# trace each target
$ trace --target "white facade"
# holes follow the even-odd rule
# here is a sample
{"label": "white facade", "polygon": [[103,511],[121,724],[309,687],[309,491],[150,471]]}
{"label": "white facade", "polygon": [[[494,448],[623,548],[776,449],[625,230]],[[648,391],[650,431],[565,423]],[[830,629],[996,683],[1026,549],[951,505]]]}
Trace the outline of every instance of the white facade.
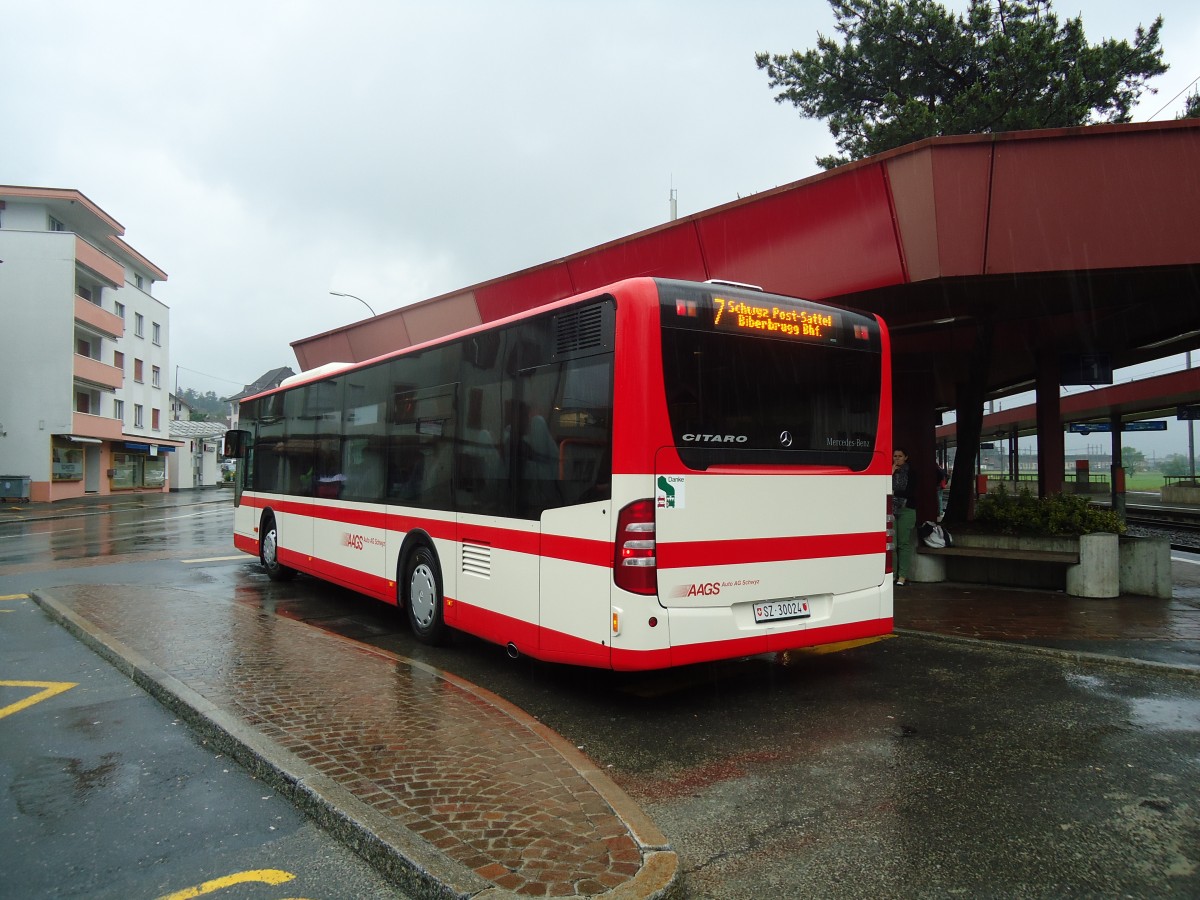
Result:
{"label": "white facade", "polygon": [[0,394],[0,475],[28,479],[30,500],[49,501],[90,494],[169,489],[165,457],[177,444],[169,434],[169,309],[151,293],[155,283],[167,275],[122,240],[123,226],[76,190],[0,186],[0,324],[6,337],[6,352],[0,355],[0,378],[7,387]]}

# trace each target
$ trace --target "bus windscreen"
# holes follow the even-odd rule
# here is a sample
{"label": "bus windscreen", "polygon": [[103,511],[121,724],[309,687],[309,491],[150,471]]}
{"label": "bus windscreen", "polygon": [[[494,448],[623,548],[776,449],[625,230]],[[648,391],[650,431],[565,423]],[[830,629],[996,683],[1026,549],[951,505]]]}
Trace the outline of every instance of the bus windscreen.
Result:
{"label": "bus windscreen", "polygon": [[878,326],[872,317],[819,304],[748,291],[674,286],[666,283],[661,294],[664,385],[672,430],[682,461],[691,469],[704,470],[714,465],[804,465],[837,466],[860,472],[870,464],[877,439],[881,382],[881,343]]}

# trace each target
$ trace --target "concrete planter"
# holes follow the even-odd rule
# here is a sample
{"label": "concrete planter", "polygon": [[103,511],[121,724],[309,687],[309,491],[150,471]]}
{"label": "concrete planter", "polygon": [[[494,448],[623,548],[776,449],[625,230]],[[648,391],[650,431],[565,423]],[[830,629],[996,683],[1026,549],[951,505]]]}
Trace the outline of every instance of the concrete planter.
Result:
{"label": "concrete planter", "polygon": [[1166,538],[1146,538],[1122,536],[1119,542],[1120,589],[1122,594],[1133,594],[1168,599],[1172,596],[1170,541]]}
{"label": "concrete planter", "polygon": [[[912,579],[917,582],[938,582],[946,580],[1063,591],[1070,596],[1093,598],[1110,598],[1126,593],[1157,597],[1171,597],[1169,540],[1123,537],[1108,532],[1071,537],[1045,537],[965,533],[954,535],[954,556],[925,549],[915,554]],[[1058,554],[1059,558],[1038,559],[1038,554]],[[1063,561],[1063,553],[1077,557],[1077,562]],[[976,556],[967,552],[973,549],[980,551]]]}

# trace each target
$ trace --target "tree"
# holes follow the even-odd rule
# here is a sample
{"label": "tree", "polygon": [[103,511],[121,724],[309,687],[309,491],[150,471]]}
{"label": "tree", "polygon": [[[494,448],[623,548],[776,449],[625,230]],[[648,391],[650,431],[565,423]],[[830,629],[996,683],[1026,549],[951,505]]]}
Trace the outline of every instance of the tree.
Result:
{"label": "tree", "polygon": [[1049,0],[970,0],[966,14],[954,14],[934,0],[830,0],[841,41],[819,34],[816,49],[788,54],[756,53],[756,65],[767,72],[777,102],[794,104],[805,117],[826,119],[842,155],[818,158],[818,165],[829,168],[928,137],[1127,121],[1149,78],[1166,72],[1159,43],[1161,16],[1147,29],[1137,27],[1133,43],[1108,39],[1093,46],[1087,42],[1080,16],[1060,22]]}
{"label": "tree", "polygon": [[1123,447],[1121,453],[1121,461],[1124,468],[1130,472],[1134,472],[1146,468],[1146,458],[1144,453],[1132,447]]}
{"label": "tree", "polygon": [[225,417],[228,412],[228,404],[221,401],[215,392],[210,390],[203,394],[190,388],[184,388],[179,391],[179,397],[191,408],[191,421],[217,421]]}
{"label": "tree", "polygon": [[1190,474],[1188,459],[1186,454],[1176,454],[1167,455],[1160,463],[1160,470],[1164,475],[1181,476]]}
{"label": "tree", "polygon": [[1177,119],[1200,118],[1200,91],[1191,93],[1186,99],[1184,109],[1181,115],[1177,116]]}

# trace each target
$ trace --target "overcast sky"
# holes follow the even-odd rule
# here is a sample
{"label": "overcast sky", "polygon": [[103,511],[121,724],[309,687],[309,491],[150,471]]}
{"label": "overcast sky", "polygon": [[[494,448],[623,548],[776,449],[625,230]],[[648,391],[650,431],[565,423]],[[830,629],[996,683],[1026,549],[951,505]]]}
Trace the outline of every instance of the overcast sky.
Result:
{"label": "overcast sky", "polygon": [[[330,290],[359,295],[378,313],[566,255],[665,222],[673,185],[681,216],[815,174],[814,158],[836,150],[823,122],[801,119],[793,106],[776,104],[753,54],[808,49],[835,21],[825,1],[743,0],[432,2],[125,2],[0,0],[0,117],[5,134],[0,183],[78,189],[126,227],[126,240],[170,276],[154,293],[170,307],[171,364],[179,367],[179,386],[228,395],[273,367],[296,364],[289,342],[361,319],[367,308]],[[1163,14],[1165,59],[1172,67],[1137,109],[1135,121],[1173,119],[1200,70],[1200,5],[1191,0],[1138,4],[1108,0],[1057,2],[1059,16],[1081,14],[1090,40],[1133,38],[1135,28]]]}

